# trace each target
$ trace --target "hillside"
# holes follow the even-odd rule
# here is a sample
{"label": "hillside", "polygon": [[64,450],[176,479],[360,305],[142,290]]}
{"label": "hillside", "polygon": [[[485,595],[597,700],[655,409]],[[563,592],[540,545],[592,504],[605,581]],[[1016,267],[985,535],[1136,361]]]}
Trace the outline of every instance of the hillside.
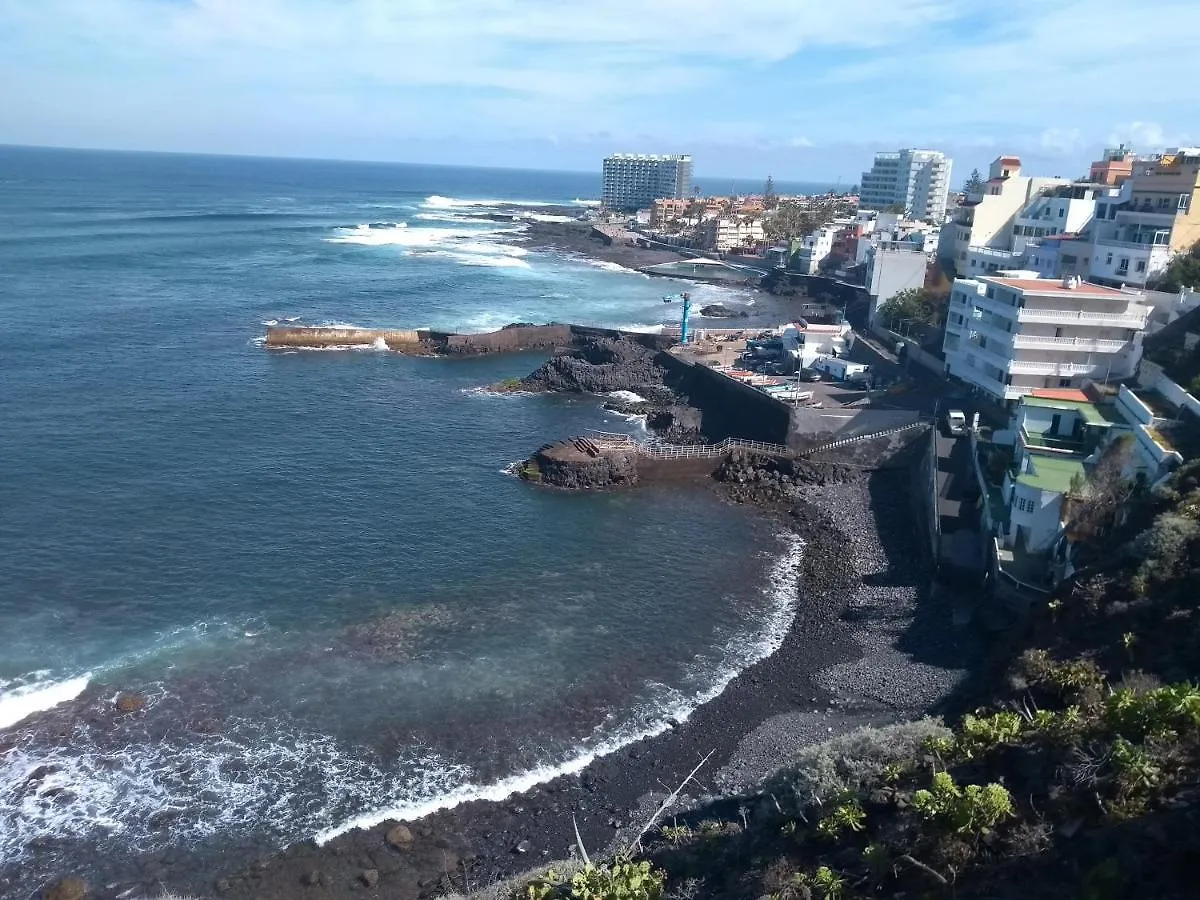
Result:
{"label": "hillside", "polygon": [[623,860],[580,869],[573,883],[557,873],[517,884],[515,896],[601,898],[711,897],[844,898],[864,897],[1195,898],[1200,842],[1200,691],[1192,684],[1200,665],[1200,463],[1181,468],[1163,490],[1142,500],[1125,526],[1092,549],[1108,563],[1079,576],[998,652],[985,706],[948,728],[927,720],[858,732],[799,752],[757,792],[673,817],[668,813]]}

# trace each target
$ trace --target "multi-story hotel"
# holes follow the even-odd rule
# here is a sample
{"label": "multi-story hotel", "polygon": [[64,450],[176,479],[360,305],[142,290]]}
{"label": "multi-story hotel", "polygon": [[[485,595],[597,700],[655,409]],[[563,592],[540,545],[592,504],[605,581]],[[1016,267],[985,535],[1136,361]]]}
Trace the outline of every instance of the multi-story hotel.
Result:
{"label": "multi-story hotel", "polygon": [[1079,388],[1085,378],[1101,382],[1132,376],[1141,355],[1141,338],[1150,309],[1134,294],[1110,287],[1086,283],[1077,278],[1045,279],[1032,272],[1016,271],[997,276],[955,279],[951,294],[944,343],[947,372],[989,394],[997,402],[1013,401],[1040,388]]}
{"label": "multi-story hotel", "polygon": [[651,206],[656,198],[685,198],[691,190],[692,160],[688,155],[615,154],[604,159],[602,200],[605,208],[618,211],[632,211]]}
{"label": "multi-story hotel", "polygon": [[952,161],[939,151],[903,149],[896,152],[876,154],[872,169],[863,173],[860,189],[860,207],[881,210],[894,206],[903,207],[905,216],[913,219],[941,221],[945,216],[950,180]]}

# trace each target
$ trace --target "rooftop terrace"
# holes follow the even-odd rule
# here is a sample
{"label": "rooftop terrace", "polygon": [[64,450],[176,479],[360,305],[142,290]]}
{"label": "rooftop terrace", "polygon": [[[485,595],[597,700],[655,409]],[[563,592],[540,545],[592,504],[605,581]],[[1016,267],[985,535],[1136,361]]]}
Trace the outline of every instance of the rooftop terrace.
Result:
{"label": "rooftop terrace", "polygon": [[1068,492],[1074,479],[1085,477],[1085,471],[1081,461],[1077,458],[1046,455],[1030,451],[1026,457],[1032,470],[1017,475],[1017,483],[1037,490],[1064,493]]}

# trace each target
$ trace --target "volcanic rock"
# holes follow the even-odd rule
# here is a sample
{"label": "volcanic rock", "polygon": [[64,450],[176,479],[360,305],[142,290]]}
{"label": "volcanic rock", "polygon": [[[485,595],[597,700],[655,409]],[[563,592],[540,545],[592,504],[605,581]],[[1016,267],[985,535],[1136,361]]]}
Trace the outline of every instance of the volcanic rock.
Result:
{"label": "volcanic rock", "polygon": [[397,849],[407,849],[412,845],[414,838],[412,832],[406,825],[398,824],[387,832],[385,839],[388,844]]}
{"label": "volcanic rock", "polygon": [[739,311],[731,309],[719,303],[706,305],[700,309],[699,315],[708,318],[747,318],[749,314],[745,311]]}
{"label": "volcanic rock", "polygon": [[120,693],[114,703],[115,709],[122,714],[128,714],[140,711],[146,706],[146,701],[144,697],[138,694],[132,693]]}
{"label": "volcanic rock", "polygon": [[380,875],[378,869],[367,869],[362,872],[359,877],[361,882],[368,888],[374,888],[379,883]]}
{"label": "volcanic rock", "polygon": [[87,894],[87,886],[83,879],[74,876],[70,876],[61,879],[42,890],[42,900],[84,900]]}

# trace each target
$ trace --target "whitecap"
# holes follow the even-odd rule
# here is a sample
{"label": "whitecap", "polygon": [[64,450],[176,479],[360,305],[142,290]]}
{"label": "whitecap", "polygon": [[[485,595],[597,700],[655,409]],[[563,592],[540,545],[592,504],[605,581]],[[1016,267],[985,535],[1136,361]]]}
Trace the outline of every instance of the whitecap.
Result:
{"label": "whitecap", "polygon": [[45,678],[48,673],[39,672],[28,675],[24,678],[0,685],[0,729],[8,728],[37,713],[51,709],[60,704],[74,699],[80,695],[87,686],[91,677],[90,673],[75,677],[56,681]]}

